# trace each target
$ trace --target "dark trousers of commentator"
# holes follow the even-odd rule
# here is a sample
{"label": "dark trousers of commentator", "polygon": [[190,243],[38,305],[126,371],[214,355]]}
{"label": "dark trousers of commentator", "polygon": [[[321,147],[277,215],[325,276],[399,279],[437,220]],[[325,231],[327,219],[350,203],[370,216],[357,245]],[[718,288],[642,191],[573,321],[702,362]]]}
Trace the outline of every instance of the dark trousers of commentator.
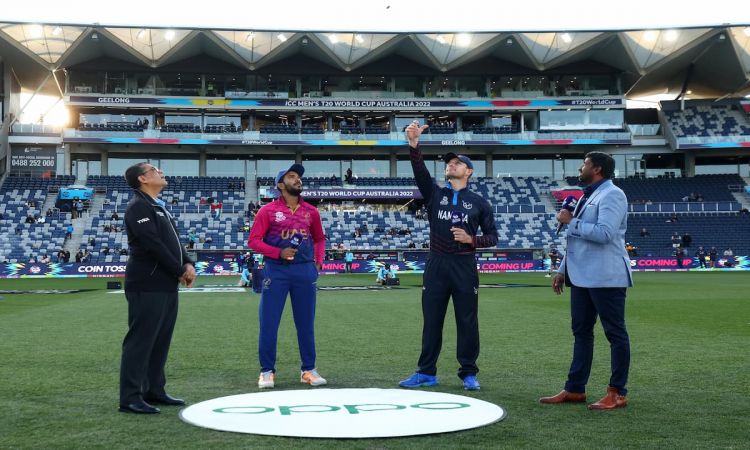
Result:
{"label": "dark trousers of commentator", "polygon": [[620,395],[626,395],[627,391],[625,387],[627,382],[630,362],[630,344],[624,318],[626,294],[626,288],[584,288],[571,286],[571,307],[572,329],[574,336],[574,345],[573,358],[565,387],[568,392],[583,393],[591,371],[594,347],[594,326],[598,316],[601,321],[605,335],[610,344],[611,354],[611,376],[609,385],[618,389]]}
{"label": "dark trousers of commentator", "polygon": [[457,358],[460,365],[458,376],[462,379],[469,375],[476,375],[478,371],[476,363],[479,353],[478,300],[478,274],[474,255],[453,255],[443,256],[431,254],[426,264],[423,279],[422,303],[423,319],[422,351],[418,363],[418,372],[429,375],[435,375],[437,371],[436,364],[441,350],[443,326],[449,300],[452,295],[457,331]]}
{"label": "dark trousers of commentator", "polygon": [[150,397],[162,397],[165,393],[164,388],[166,381],[164,368],[167,358],[178,311],[178,292],[125,292],[128,303],[128,323],[129,329],[123,341],[120,380],[120,405],[141,401],[143,396]]}

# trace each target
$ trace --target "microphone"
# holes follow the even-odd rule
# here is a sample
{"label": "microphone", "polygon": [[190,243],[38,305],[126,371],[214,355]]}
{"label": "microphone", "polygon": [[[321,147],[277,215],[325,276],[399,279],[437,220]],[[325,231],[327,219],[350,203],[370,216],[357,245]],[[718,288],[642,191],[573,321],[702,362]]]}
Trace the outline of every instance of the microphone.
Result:
{"label": "microphone", "polygon": [[452,211],[451,214],[451,218],[452,226],[456,227],[463,228],[463,225],[466,214],[460,211]]}
{"label": "microphone", "polygon": [[298,232],[294,234],[290,240],[290,247],[296,250],[298,250],[301,244],[304,239],[304,236],[300,233]]}
{"label": "microphone", "polygon": [[[578,201],[575,197],[571,195],[566,197],[562,204],[561,209],[565,209],[573,213],[577,205]],[[559,222],[556,229],[556,234],[559,235],[562,228],[564,224]]]}

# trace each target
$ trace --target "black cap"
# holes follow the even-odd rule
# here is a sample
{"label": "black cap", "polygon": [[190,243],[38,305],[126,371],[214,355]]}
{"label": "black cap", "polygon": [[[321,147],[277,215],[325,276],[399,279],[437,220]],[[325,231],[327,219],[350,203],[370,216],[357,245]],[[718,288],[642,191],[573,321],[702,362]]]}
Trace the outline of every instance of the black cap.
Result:
{"label": "black cap", "polygon": [[473,165],[472,161],[468,157],[464,155],[460,155],[452,152],[448,152],[443,158],[443,159],[446,164],[450,161],[455,158],[457,158],[462,162],[467,165],[468,168],[473,170]]}

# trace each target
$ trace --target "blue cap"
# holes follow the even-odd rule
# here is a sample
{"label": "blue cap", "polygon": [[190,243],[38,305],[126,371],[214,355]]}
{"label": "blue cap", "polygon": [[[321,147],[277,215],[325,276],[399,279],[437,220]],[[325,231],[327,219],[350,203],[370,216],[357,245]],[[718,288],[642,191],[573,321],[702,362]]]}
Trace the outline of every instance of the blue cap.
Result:
{"label": "blue cap", "polygon": [[452,152],[448,152],[443,158],[443,159],[446,164],[450,161],[455,158],[457,158],[462,162],[467,165],[468,168],[473,170],[473,166],[472,161],[468,157],[464,155],[460,155]]}
{"label": "blue cap", "polygon": [[275,187],[281,182],[285,175],[289,172],[293,172],[297,173],[300,177],[303,176],[305,170],[303,166],[295,163],[288,169],[279,171],[275,179]]}

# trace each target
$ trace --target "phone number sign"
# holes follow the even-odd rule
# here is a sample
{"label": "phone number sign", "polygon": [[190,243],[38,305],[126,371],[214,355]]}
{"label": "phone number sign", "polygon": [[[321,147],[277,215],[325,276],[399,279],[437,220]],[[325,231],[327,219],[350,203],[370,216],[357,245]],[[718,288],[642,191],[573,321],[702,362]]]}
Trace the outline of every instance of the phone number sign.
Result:
{"label": "phone number sign", "polygon": [[53,148],[27,147],[19,150],[13,150],[11,154],[11,170],[38,173],[50,171],[56,172],[56,150]]}

